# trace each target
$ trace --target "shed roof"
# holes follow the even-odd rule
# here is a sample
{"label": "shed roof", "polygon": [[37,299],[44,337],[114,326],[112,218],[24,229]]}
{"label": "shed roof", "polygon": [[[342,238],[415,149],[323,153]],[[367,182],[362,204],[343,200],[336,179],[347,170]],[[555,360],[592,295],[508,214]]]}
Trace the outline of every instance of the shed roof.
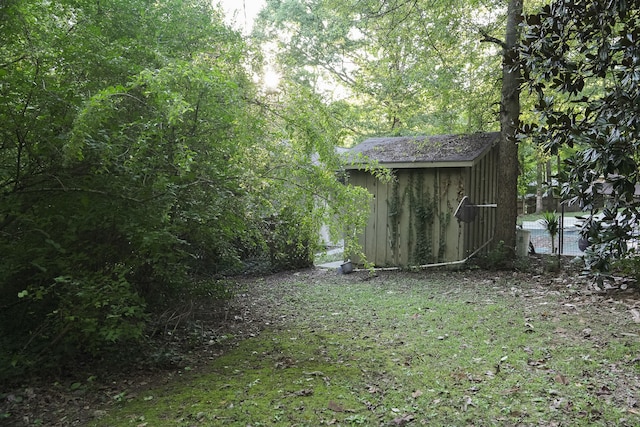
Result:
{"label": "shed roof", "polygon": [[359,157],[363,156],[382,165],[394,168],[454,167],[466,167],[471,166],[491,148],[500,136],[498,132],[478,133],[466,135],[414,136],[396,137],[381,137],[367,139],[349,151],[351,163],[347,165],[347,169],[357,169],[366,161]]}

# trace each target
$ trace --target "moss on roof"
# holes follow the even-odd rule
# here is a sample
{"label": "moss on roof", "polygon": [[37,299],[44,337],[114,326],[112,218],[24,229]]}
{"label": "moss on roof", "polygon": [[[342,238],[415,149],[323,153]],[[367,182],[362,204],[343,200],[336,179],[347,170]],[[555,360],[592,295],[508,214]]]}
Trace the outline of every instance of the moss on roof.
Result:
{"label": "moss on roof", "polygon": [[352,156],[364,156],[380,164],[405,163],[465,162],[474,160],[489,149],[498,139],[500,134],[496,132],[491,133],[479,133],[464,135],[417,136],[397,137],[380,137],[367,139],[349,151]]}

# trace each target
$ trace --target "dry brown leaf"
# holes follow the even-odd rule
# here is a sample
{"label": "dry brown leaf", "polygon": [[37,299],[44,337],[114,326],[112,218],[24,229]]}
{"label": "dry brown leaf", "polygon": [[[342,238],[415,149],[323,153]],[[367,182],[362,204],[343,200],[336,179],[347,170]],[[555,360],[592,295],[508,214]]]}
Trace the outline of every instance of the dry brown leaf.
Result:
{"label": "dry brown leaf", "polygon": [[423,392],[421,390],[417,390],[412,393],[412,397],[415,399],[423,395]]}
{"label": "dry brown leaf", "polygon": [[416,418],[411,414],[406,414],[401,417],[396,418],[392,421],[392,425],[403,426],[407,424],[414,420]]}
{"label": "dry brown leaf", "polygon": [[462,411],[465,412],[467,411],[469,406],[475,406],[470,396],[464,396],[463,398]]}
{"label": "dry brown leaf", "polygon": [[335,402],[333,401],[329,401],[328,405],[328,409],[329,409],[335,412],[343,412],[345,411],[344,408]]}
{"label": "dry brown leaf", "polygon": [[501,394],[506,395],[517,393],[520,389],[520,387],[516,387],[518,386],[502,391]]}
{"label": "dry brown leaf", "polygon": [[569,384],[569,380],[563,375],[562,374],[558,374],[557,376],[556,374],[555,380],[556,382],[564,385],[568,385]]}

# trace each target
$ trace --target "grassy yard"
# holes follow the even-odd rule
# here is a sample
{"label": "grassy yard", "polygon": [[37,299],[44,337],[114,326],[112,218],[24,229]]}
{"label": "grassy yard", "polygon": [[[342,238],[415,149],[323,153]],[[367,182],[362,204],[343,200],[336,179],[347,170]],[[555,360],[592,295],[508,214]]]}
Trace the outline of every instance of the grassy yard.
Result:
{"label": "grassy yard", "polygon": [[391,273],[370,277],[365,272],[344,276],[316,270],[246,282],[238,298],[244,298],[245,315],[235,321],[247,323],[249,316],[260,317],[267,329],[232,346],[205,365],[191,370],[183,369],[158,384],[121,390],[88,424],[95,426],[227,426],[482,425],[601,425],[640,426],[640,328],[634,321],[639,306],[638,294],[595,295],[569,277],[468,272],[442,273]]}

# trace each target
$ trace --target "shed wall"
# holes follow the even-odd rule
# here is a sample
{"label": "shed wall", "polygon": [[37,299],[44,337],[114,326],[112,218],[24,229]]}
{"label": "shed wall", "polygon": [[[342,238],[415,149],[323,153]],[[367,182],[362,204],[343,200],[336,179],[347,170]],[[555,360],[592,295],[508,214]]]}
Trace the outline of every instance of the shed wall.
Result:
{"label": "shed wall", "polygon": [[[478,160],[474,166],[466,169],[465,190],[464,195],[469,196],[472,202],[479,205],[490,204],[495,204],[497,199],[498,177],[498,153],[497,149],[492,149],[485,156]],[[474,252],[486,243],[491,240],[494,234],[496,219],[496,209],[489,207],[478,208],[478,214],[476,218],[472,223],[464,224],[464,252],[466,257]],[[481,253],[485,253],[489,249],[488,245]]]}
{"label": "shed wall", "polygon": [[462,260],[466,249],[463,228],[453,216],[455,210],[464,193],[465,180],[471,171],[464,168],[429,168],[425,169],[400,169],[394,171],[395,181],[391,183],[382,183],[367,172],[352,170],[350,174],[349,183],[366,188],[373,196],[368,224],[360,242],[368,261],[378,266],[408,266]]}

